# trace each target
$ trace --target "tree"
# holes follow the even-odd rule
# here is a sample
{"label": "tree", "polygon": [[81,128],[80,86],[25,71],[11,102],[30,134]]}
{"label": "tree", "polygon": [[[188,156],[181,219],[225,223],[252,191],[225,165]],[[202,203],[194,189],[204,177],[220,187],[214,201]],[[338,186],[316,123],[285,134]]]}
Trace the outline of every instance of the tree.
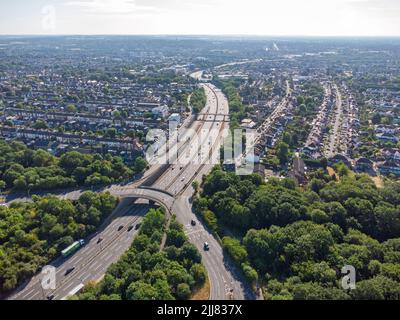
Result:
{"label": "tree", "polygon": [[305,102],[305,98],[302,96],[298,96],[297,99],[297,104],[300,105],[304,104]]}
{"label": "tree", "polygon": [[126,296],[128,300],[155,300],[158,294],[156,289],[152,286],[150,284],[146,283],[143,281],[137,281],[139,282],[134,282],[130,284],[126,292]]}
{"label": "tree", "polygon": [[374,210],[374,217],[376,220],[376,226],[377,230],[374,233],[375,224],[372,223],[369,225],[371,234],[375,233],[378,238],[383,240],[391,238],[398,237],[400,233],[400,212],[399,207],[395,207],[387,203],[380,203]]}
{"label": "tree", "polygon": [[222,240],[223,245],[224,249],[228,252],[235,262],[239,265],[248,262],[248,257],[246,249],[244,246],[242,246],[239,240],[228,237],[224,237]]}
{"label": "tree", "polygon": [[191,294],[191,291],[189,285],[186,283],[182,283],[177,286],[177,290],[176,294],[178,299],[183,300],[185,300],[189,298]]}
{"label": "tree", "polygon": [[45,151],[41,149],[38,149],[34,154],[32,159],[33,163],[33,166],[39,167],[43,167],[52,165],[54,161],[54,159],[52,155]]}
{"label": "tree", "polygon": [[290,289],[295,300],[347,300],[350,298],[345,291],[341,289],[333,287],[324,287],[316,283],[310,282],[302,283],[293,285]]}
{"label": "tree", "polygon": [[329,222],[330,220],[329,216],[323,211],[319,209],[313,209],[310,215],[312,221],[318,224],[323,224]]}
{"label": "tree", "polygon": [[157,300],[175,300],[175,299],[171,292],[168,282],[165,280],[157,280],[153,286],[157,291]]}
{"label": "tree", "polygon": [[77,111],[77,109],[75,105],[74,104],[70,104],[66,107],[66,111],[70,113],[76,113]]}
{"label": "tree", "polygon": [[347,176],[350,172],[349,168],[342,162],[340,162],[336,164],[335,163],[334,168],[335,170],[341,178],[342,177]]}
{"label": "tree", "polygon": [[40,119],[36,121],[33,125],[34,128],[38,130],[42,129],[46,129],[48,128],[48,124],[43,120]]}
{"label": "tree", "polygon": [[147,167],[147,161],[141,157],[137,157],[135,160],[134,169],[136,173],[142,173]]}
{"label": "tree", "polygon": [[200,263],[201,261],[201,256],[196,247],[192,244],[187,242],[187,239],[186,241],[181,248],[180,259],[182,260],[186,259],[188,261],[193,264],[194,263]]}
{"label": "tree", "polygon": [[186,239],[186,237],[184,233],[180,231],[174,230],[169,230],[167,234],[167,245],[171,245],[175,246],[179,248],[185,243]]}
{"label": "tree", "polygon": [[200,186],[200,185],[198,181],[193,181],[192,186],[194,190],[195,194],[197,194],[199,190]]}
{"label": "tree", "polygon": [[292,138],[290,134],[286,132],[283,135],[282,141],[288,145],[291,145],[292,142]]}
{"label": "tree", "polygon": [[256,270],[249,265],[244,263],[242,265],[242,269],[245,276],[253,285],[255,285],[258,279],[258,274]]}
{"label": "tree", "polygon": [[207,274],[206,270],[203,265],[199,263],[194,263],[190,270],[190,274],[191,274],[195,282],[196,287],[201,287],[205,283],[207,276]]}
{"label": "tree", "polygon": [[114,111],[113,112],[113,117],[117,119],[121,119],[121,112],[117,110],[116,110]]}
{"label": "tree", "polygon": [[289,154],[289,145],[283,142],[280,142],[277,149],[277,156],[279,160],[281,165],[283,165],[287,163],[288,162]]}
{"label": "tree", "polygon": [[383,276],[377,276],[377,277],[370,279],[357,282],[356,289],[351,291],[350,293],[353,299],[360,300],[400,300],[400,283]]}

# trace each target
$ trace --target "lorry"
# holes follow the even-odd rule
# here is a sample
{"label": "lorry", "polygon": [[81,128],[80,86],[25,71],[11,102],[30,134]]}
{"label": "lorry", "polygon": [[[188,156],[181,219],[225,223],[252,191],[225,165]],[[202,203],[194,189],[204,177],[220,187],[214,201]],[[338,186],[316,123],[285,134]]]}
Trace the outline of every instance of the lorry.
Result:
{"label": "lorry", "polygon": [[71,255],[80,249],[85,243],[83,239],[80,239],[69,246],[65,249],[61,251],[62,256],[65,258]]}

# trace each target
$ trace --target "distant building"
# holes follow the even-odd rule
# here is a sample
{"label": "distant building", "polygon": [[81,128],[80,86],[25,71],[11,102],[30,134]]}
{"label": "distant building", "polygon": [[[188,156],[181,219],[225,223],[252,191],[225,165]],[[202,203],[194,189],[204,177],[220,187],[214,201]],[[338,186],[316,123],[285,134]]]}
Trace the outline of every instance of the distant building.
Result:
{"label": "distant building", "polygon": [[306,181],[306,169],[304,161],[300,158],[299,157],[295,157],[293,161],[293,169],[290,175],[299,185],[304,184]]}
{"label": "distant building", "polygon": [[385,161],[384,163],[378,166],[379,172],[382,174],[393,174],[397,176],[400,176],[400,166],[399,162],[393,161]]}
{"label": "distant building", "polygon": [[389,142],[396,143],[400,140],[393,134],[380,133],[382,134],[376,134],[377,139],[383,142]]}
{"label": "distant building", "polygon": [[331,165],[336,164],[341,162],[345,164],[348,168],[352,168],[352,165],[350,160],[347,156],[340,154],[336,154],[336,155],[329,159],[328,158],[328,163]]}
{"label": "distant building", "polygon": [[255,174],[259,174],[262,178],[264,181],[266,176],[265,174],[266,167],[262,164],[255,164],[254,167],[253,171]]}
{"label": "distant building", "polygon": [[137,108],[140,109],[147,110],[149,111],[155,108],[160,107],[160,104],[158,103],[150,103],[144,102],[140,102],[137,104]]}
{"label": "distant building", "polygon": [[155,118],[166,118],[168,116],[169,112],[169,108],[167,106],[163,105],[164,106],[159,106],[152,109],[152,113]]}
{"label": "distant building", "polygon": [[250,119],[243,119],[241,123],[241,127],[245,129],[253,129],[256,125],[256,123]]}
{"label": "distant building", "polygon": [[169,117],[169,121],[172,122],[182,123],[181,122],[181,117],[178,113],[174,113]]}
{"label": "distant building", "polygon": [[306,146],[302,149],[302,153],[307,156],[312,157],[318,151],[318,147],[317,146],[313,141],[312,143]]}
{"label": "distant building", "polygon": [[373,170],[373,161],[370,160],[370,159],[363,157],[356,159],[355,164],[355,170],[360,172],[364,172]]}

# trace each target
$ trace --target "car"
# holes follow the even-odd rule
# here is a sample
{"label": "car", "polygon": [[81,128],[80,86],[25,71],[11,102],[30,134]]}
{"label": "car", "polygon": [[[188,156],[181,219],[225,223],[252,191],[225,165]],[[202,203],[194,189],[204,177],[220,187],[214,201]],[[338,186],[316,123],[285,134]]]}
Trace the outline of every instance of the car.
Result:
{"label": "car", "polygon": [[191,225],[194,226],[196,225],[196,221],[195,220],[191,220]]}
{"label": "car", "polygon": [[49,295],[48,297],[47,295],[47,300],[53,300],[55,296],[53,295]]}
{"label": "car", "polygon": [[135,227],[135,230],[138,230],[140,228],[141,224],[142,223],[138,223]]}
{"label": "car", "polygon": [[127,232],[129,232],[135,227],[133,226],[129,226],[127,230]]}
{"label": "car", "polygon": [[98,238],[97,243],[98,244],[102,242],[103,240],[103,238]]}
{"label": "car", "polygon": [[75,267],[74,267],[67,269],[65,273],[65,276],[69,275],[71,273],[75,270]]}
{"label": "car", "polygon": [[205,241],[203,248],[204,246],[204,250],[206,251],[209,251],[209,244],[206,242]]}
{"label": "car", "polygon": [[121,231],[122,230],[124,226],[122,225],[118,227],[118,231]]}

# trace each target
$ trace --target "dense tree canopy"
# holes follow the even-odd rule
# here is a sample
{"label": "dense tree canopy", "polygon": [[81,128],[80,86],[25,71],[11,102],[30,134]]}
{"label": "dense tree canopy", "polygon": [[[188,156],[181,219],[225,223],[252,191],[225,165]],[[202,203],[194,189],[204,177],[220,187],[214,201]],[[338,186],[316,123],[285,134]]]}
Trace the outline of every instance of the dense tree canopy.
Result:
{"label": "dense tree canopy", "polygon": [[133,174],[142,172],[147,166],[146,161],[139,157],[131,167],[127,166],[120,157],[115,157],[110,155],[102,156],[98,154],[85,154],[75,151],[68,152],[58,158],[43,149],[35,150],[28,149],[23,143],[14,141],[10,143],[0,139],[0,186],[6,188],[16,190],[52,190],[52,189],[87,185],[89,186],[93,185],[108,184],[130,178]]}
{"label": "dense tree canopy", "polygon": [[194,113],[198,113],[205,107],[207,100],[207,99],[204,88],[199,88],[195,90],[194,90],[191,96],[190,101],[191,106]]}
{"label": "dense tree canopy", "polygon": [[76,240],[84,238],[95,231],[105,219],[113,210],[117,203],[117,199],[109,194],[97,194],[90,192],[84,192],[77,201],[62,200],[52,196],[42,197],[34,197],[32,203],[14,203],[9,207],[0,207],[0,295],[15,288],[20,282],[30,277],[41,267],[57,256],[61,251]]}
{"label": "dense tree canopy", "polygon": [[86,286],[78,298],[84,300],[105,299],[144,300],[163,300],[188,299],[196,288],[200,287],[206,282],[206,272],[201,262],[201,257],[195,246],[189,243],[180,224],[173,220],[167,233],[167,240],[165,249],[160,252],[160,245],[164,231],[166,219],[164,211],[160,209],[156,210],[152,209],[145,217],[138,235],[135,239],[130,249],[122,256],[118,262],[113,264],[108,270],[103,281],[97,286]]}
{"label": "dense tree canopy", "polygon": [[[224,248],[241,268],[250,281],[260,280],[264,287],[265,296],[269,299],[399,299],[400,289],[400,202],[399,194],[400,184],[395,182],[389,182],[381,189],[377,189],[373,181],[366,175],[350,175],[345,172],[338,180],[319,170],[310,174],[310,182],[302,188],[298,187],[289,179],[270,179],[268,183],[263,183],[254,176],[239,177],[232,173],[225,173],[218,166],[203,181],[201,195],[194,200],[194,208],[210,226],[217,233],[222,237]],[[341,268],[346,265],[353,265],[357,270],[357,289],[348,291],[341,289]],[[236,234],[237,238],[223,237],[229,228]]]}

